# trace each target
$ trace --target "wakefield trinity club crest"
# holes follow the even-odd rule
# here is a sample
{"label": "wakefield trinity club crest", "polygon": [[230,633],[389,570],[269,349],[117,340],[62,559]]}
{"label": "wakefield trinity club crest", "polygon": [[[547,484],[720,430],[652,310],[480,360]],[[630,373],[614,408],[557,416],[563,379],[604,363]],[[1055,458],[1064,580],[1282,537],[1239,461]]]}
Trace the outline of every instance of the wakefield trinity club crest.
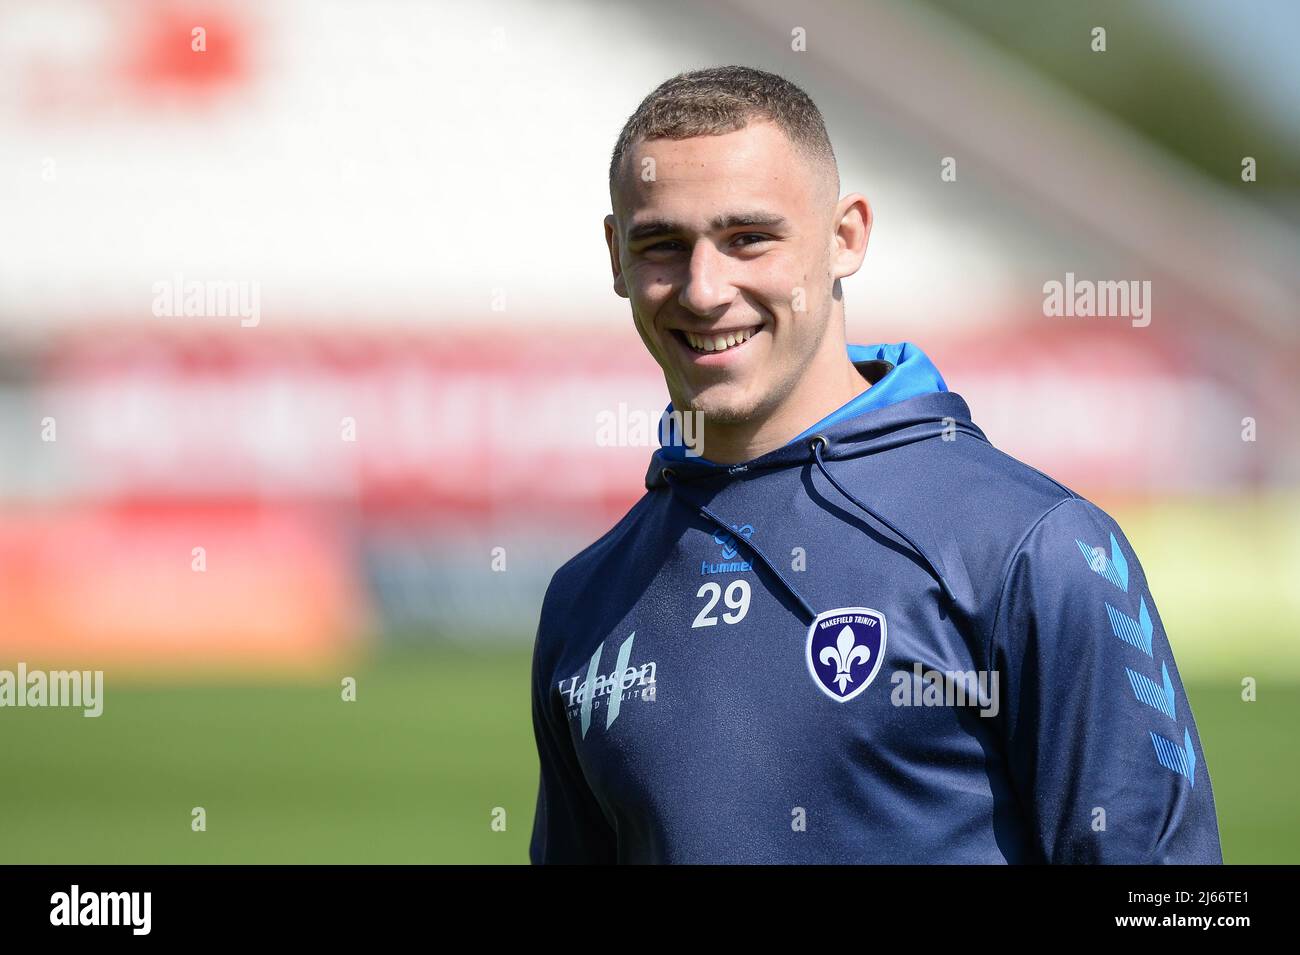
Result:
{"label": "wakefield trinity club crest", "polygon": [[852,607],[832,610],[818,615],[809,628],[806,653],[807,664],[814,681],[825,694],[839,702],[847,702],[863,692],[876,676],[882,664],[886,643],[886,622],[883,613],[867,608]]}

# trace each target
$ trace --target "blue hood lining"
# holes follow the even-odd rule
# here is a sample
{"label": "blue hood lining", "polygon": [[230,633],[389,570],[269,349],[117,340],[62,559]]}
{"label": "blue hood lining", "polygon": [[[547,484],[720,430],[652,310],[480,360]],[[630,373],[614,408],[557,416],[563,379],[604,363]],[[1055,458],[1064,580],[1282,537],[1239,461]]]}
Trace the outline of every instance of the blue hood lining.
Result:
{"label": "blue hood lining", "polygon": [[[909,342],[891,344],[847,345],[848,358],[871,383],[871,387],[787,442],[787,446],[803,441],[812,435],[840,423],[871,411],[926,394],[947,392],[948,388],[937,368],[920,348]],[[670,415],[674,410],[671,401],[664,412],[669,427],[660,431],[661,446],[656,456],[666,461],[686,460],[686,448],[677,428],[677,418]],[[881,365],[888,366],[883,376],[873,379],[871,373]],[[706,465],[723,466],[702,457],[690,459]]]}
{"label": "blue hood lining", "polygon": [[948,391],[947,386],[937,368],[920,348],[908,342],[860,346],[848,344],[848,357],[856,366],[874,362],[885,362],[893,367],[868,389],[794,438],[790,443],[801,441],[822,430],[861,414],[921,395]]}

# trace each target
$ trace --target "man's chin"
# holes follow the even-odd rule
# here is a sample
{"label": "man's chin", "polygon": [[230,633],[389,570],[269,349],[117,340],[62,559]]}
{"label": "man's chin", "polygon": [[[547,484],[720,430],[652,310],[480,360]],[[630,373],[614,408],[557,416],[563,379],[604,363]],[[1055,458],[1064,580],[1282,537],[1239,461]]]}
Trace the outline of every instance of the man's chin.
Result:
{"label": "man's chin", "polygon": [[675,403],[674,408],[704,415],[705,422],[716,425],[727,426],[752,420],[757,411],[758,403],[748,394],[715,394],[716,389],[711,389],[690,400],[685,408],[679,408]]}

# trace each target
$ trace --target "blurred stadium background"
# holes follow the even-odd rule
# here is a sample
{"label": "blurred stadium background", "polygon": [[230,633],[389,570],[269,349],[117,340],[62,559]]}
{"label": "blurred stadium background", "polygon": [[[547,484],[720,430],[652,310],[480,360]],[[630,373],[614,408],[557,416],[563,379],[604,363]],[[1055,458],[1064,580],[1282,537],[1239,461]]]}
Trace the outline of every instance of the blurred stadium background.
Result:
{"label": "blurred stadium background", "polygon": [[[654,85],[682,69],[733,61],[773,69],[803,85],[824,110],[845,188],[870,197],[877,217],[865,269],[844,284],[852,342],[914,341],[928,352],[995,443],[1099,502],[1123,524],[1144,564],[1190,694],[1218,801],[1226,861],[1300,862],[1295,730],[1300,726],[1300,446],[1294,438],[1300,364],[1300,13],[1290,2],[970,3],[663,3],[130,2],[0,2],[0,664],[106,669],[105,713],[0,709],[0,862],[524,862],[537,780],[528,704],[528,661],[541,595],[554,568],[614,523],[639,495],[650,443],[601,441],[600,415],[658,417],[667,394],[610,282],[602,235],[608,155],[623,120]],[[1042,284],[1066,275],[1152,281],[1153,320],[1044,318]],[[259,292],[259,317],[154,315],[155,282],[247,282]],[[957,182],[940,182],[941,158],[957,159]],[[1092,27],[1107,28],[1107,52],[1090,50]],[[357,702],[339,701],[345,676],[357,678]],[[194,806],[208,811],[207,832],[189,830]],[[1258,161],[1258,182],[1242,182],[1245,156]],[[1257,680],[1258,701],[1242,702],[1243,679]],[[791,52],[794,29],[806,29],[807,52]]]}

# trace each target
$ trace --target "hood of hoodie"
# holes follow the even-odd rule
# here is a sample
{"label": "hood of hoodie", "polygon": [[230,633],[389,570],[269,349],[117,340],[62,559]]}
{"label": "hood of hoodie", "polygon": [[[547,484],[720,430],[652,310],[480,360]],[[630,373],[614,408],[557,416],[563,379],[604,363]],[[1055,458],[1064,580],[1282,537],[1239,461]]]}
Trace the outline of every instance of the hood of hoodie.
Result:
{"label": "hood of hoodie", "polygon": [[[920,348],[909,342],[888,344],[847,345],[848,358],[872,386],[798,435],[781,448],[745,463],[729,465],[690,455],[679,433],[671,402],[665,410],[669,426],[661,436],[661,447],[654,452],[645,481],[648,490],[664,485],[662,471],[667,466],[672,473],[685,477],[724,473],[731,474],[807,461],[809,456],[799,451],[814,434],[838,437],[836,457],[843,456],[843,442],[859,445],[872,440],[882,428],[897,431],[908,416],[872,416],[868,421],[856,421],[863,416],[922,396],[950,394],[938,369]],[[959,396],[951,395],[956,400],[914,407],[924,419],[927,414],[922,407],[944,412],[939,419],[954,418],[954,427],[963,428],[963,423],[983,437],[969,420],[969,410]],[[948,414],[952,410],[961,410],[959,417]]]}
{"label": "hood of hoodie", "polygon": [[[848,463],[924,441],[953,441],[960,432],[987,443],[985,435],[971,420],[969,407],[959,395],[949,392],[938,370],[921,349],[909,342],[891,344],[848,345],[848,356],[873,386],[784,445],[747,462],[727,465],[688,455],[676,432],[675,418],[652,458],[645,482],[648,491],[667,487],[677,499],[728,534],[737,525],[712,506],[719,493],[735,482],[748,483],[774,471],[811,466],[820,472],[842,498],[889,530],[903,545],[912,550],[951,600],[953,587],[925,529],[904,527],[909,520],[894,520],[878,502],[869,501],[870,492],[863,493],[861,477],[848,477]],[[744,545],[766,564],[810,615],[816,615],[777,566],[763,554],[755,538]]]}

